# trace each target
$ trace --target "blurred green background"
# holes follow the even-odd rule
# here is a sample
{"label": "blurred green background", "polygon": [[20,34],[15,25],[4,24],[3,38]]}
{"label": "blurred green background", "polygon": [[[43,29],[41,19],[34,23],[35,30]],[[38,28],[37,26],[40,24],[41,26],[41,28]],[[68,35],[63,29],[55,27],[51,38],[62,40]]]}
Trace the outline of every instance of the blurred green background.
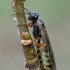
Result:
{"label": "blurred green background", "polygon": [[[41,18],[44,20],[45,24],[48,34],[49,35],[53,50],[55,57],[56,62],[57,70],[69,70],[70,64],[70,0],[26,0],[25,5],[26,8],[30,11],[35,11],[39,13]],[[0,0],[0,70],[25,70],[23,69],[27,70],[29,69],[25,69],[24,65],[25,63],[24,64],[25,59],[24,58],[24,54],[22,52],[22,47],[20,43],[20,38],[18,34],[18,28],[16,26],[17,24],[15,20],[14,22],[13,17],[9,17],[14,13],[11,5],[11,0]]]}

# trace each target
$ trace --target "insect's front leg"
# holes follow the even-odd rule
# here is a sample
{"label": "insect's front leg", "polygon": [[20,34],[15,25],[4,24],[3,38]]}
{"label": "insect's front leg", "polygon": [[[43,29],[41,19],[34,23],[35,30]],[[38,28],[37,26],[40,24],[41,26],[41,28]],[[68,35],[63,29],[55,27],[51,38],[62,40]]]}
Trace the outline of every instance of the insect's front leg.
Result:
{"label": "insect's front leg", "polygon": [[32,21],[29,21],[27,24],[28,27],[32,27]]}
{"label": "insect's front leg", "polygon": [[38,39],[36,38],[34,38],[33,42],[35,46],[38,44]]}

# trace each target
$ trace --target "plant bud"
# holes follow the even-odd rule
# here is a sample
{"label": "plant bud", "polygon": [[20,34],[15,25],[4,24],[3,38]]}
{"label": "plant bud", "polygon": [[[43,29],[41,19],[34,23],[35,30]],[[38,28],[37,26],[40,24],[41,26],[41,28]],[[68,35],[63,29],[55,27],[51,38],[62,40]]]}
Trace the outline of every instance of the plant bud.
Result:
{"label": "plant bud", "polygon": [[28,45],[32,44],[32,40],[31,39],[29,40],[21,40],[21,44],[24,45]]}
{"label": "plant bud", "polygon": [[23,32],[22,34],[22,38],[25,40],[29,40],[31,37],[29,33],[27,32]]}

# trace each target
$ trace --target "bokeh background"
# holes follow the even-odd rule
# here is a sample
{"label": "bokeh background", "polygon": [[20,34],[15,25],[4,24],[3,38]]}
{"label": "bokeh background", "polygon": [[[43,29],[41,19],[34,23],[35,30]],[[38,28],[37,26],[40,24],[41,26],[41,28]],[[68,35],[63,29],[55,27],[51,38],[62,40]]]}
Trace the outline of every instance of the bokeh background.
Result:
{"label": "bokeh background", "polygon": [[[41,18],[43,19],[47,30],[48,34],[49,35],[53,50],[55,57],[56,62],[57,70],[69,70],[70,68],[70,0],[26,0],[25,5],[26,8],[31,11],[35,11],[39,13]],[[11,5],[11,0],[0,0],[0,70],[29,70],[24,67],[24,61],[25,61],[23,52],[22,51],[22,47],[20,43],[20,38],[18,34],[18,28],[15,26],[17,25],[16,21],[13,20],[13,17],[9,17],[14,13]]]}

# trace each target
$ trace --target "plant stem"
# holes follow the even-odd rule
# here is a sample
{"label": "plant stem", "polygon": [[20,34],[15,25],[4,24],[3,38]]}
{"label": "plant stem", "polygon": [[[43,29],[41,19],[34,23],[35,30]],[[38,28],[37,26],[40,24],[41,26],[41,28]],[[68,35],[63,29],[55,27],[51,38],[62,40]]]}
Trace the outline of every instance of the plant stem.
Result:
{"label": "plant stem", "polygon": [[[22,34],[23,32],[28,32],[29,33],[28,27],[27,27],[27,24],[26,24],[26,17],[25,17],[25,14],[18,14],[19,12],[24,12],[24,0],[14,0],[12,2],[13,9],[15,13],[17,14],[15,15],[17,20],[19,31],[20,32],[20,38],[21,38],[21,40],[23,40]],[[25,58],[27,60],[27,59],[32,59],[32,58],[35,58],[35,56],[33,55],[33,51],[34,51],[34,46],[31,45],[24,46],[22,44],[23,50],[27,50],[26,52],[24,52]],[[29,50],[26,49],[30,48]],[[30,38],[30,39],[32,39]],[[31,46],[32,46],[32,47]],[[31,47],[31,48],[30,47]],[[36,69],[35,70],[36,70]]]}

